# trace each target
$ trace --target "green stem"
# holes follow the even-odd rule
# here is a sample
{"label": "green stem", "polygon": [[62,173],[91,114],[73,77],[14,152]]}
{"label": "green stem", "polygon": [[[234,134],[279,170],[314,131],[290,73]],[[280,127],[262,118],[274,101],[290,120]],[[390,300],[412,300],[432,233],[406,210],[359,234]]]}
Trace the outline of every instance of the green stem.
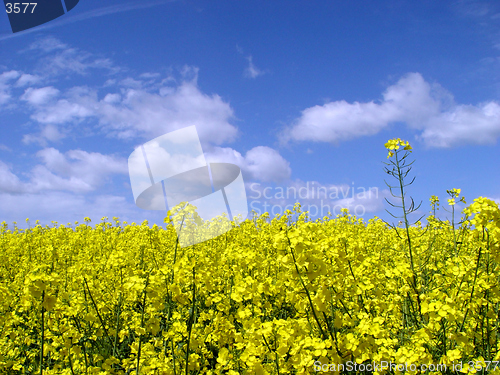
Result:
{"label": "green stem", "polygon": [[[275,349],[275,361],[277,370],[277,374],[279,375],[280,374],[279,365],[279,360],[278,355]],[[262,336],[267,347],[270,352],[272,353],[272,350],[266,339],[264,335],[262,335]]]}
{"label": "green stem", "polygon": [[[141,317],[141,328],[144,328],[144,322],[145,308],[147,292],[147,289],[149,281],[149,272],[146,278],[145,286],[143,294],[143,299]],[[137,358],[136,371],[136,375],[140,374],[139,373],[139,369],[141,353],[142,345],[142,335],[143,337],[142,331],[139,337],[139,342]]]}
{"label": "green stem", "polygon": [[403,178],[398,157],[398,153],[396,151],[396,164],[401,195],[402,205],[405,223],[405,227],[409,250],[410,260],[411,269],[413,274],[413,281],[415,288],[417,284],[416,275],[414,269],[413,255],[412,252],[411,239],[409,231],[409,225],[405,203],[404,189],[403,182]]}
{"label": "green stem", "polygon": [[299,270],[297,264],[295,256],[289,239],[287,234],[287,237],[290,248],[290,251],[292,255],[294,262],[295,268],[298,275],[301,283],[305,291],[315,320],[317,324],[323,338],[324,339],[328,338],[327,337],[327,336],[324,332],[318,318],[314,308],[310,294],[302,278]]}
{"label": "green stem", "polygon": [[95,309],[99,319],[107,338],[108,338],[109,341],[111,346],[114,344],[111,341],[111,339],[108,332],[106,328],[103,320],[99,312],[97,305],[94,300],[92,295],[85,277],[83,278],[90,296],[92,303]]}
{"label": "green stem", "polygon": [[193,288],[192,301],[192,305],[188,322],[188,337],[186,353],[186,357],[185,362],[186,360],[185,374],[187,375],[188,373],[189,355],[190,345],[190,341],[192,329],[194,319],[195,303],[196,292],[195,273],[195,267],[193,267]]}
{"label": "green stem", "polygon": [[472,301],[473,296],[476,282],[478,273],[480,259],[482,251],[482,250],[481,246],[479,249],[474,279],[472,288],[471,292],[467,309],[465,314],[459,331],[461,332],[463,329],[470,307],[469,307]]}
{"label": "green stem", "polygon": [[417,288],[418,283],[417,280],[417,276],[414,267],[413,255],[412,250],[411,238],[409,230],[410,225],[409,225],[407,213],[405,203],[404,186],[403,181],[403,173],[402,173],[398,157],[398,153],[396,151],[396,163],[398,175],[399,184],[400,188],[402,205],[405,223],[406,236],[408,241],[408,246],[410,259],[410,263],[412,272],[413,280],[413,288],[416,294],[417,301],[419,314],[419,315],[422,320],[421,307],[420,294]]}
{"label": "green stem", "polygon": [[43,361],[44,341],[44,317],[45,309],[43,305],[45,291],[42,291],[42,301],[41,320],[41,341],[40,348],[41,346],[40,353],[40,361],[39,359],[40,367],[40,375],[44,374],[43,373]]}
{"label": "green stem", "polygon": [[113,356],[116,357],[116,348],[118,340],[119,330],[119,321],[121,310],[120,308],[121,304],[121,294],[120,292],[118,303],[117,310],[116,329],[114,342],[113,349]]}
{"label": "green stem", "polygon": [[172,284],[174,280],[174,271],[173,266],[174,266],[176,262],[177,252],[179,241],[179,237],[181,233],[183,224],[184,222],[185,217],[184,215],[180,226],[178,237],[177,235],[176,239],[176,243],[174,251],[174,256],[172,268]]}

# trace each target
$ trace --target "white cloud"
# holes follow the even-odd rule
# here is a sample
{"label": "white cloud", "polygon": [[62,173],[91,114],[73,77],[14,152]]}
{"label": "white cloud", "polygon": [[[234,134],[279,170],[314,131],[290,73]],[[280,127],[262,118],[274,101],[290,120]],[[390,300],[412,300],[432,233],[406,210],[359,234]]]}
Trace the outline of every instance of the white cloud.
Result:
{"label": "white cloud", "polygon": [[33,54],[38,52],[41,56],[38,57],[39,66],[38,68],[42,76],[50,76],[68,73],[76,73],[82,75],[88,74],[89,69],[105,69],[113,73],[121,70],[115,66],[110,59],[102,58],[97,58],[92,54],[77,48],[72,48],[63,43],[58,39],[54,37],[48,37],[39,40],[31,44],[28,49],[21,52]]}
{"label": "white cloud", "polygon": [[[53,219],[61,223],[78,221],[82,223],[85,216],[92,218],[93,223],[99,222],[101,217],[113,214],[123,220],[141,222],[146,219],[158,219],[157,223],[162,223],[162,215],[166,216],[164,212],[154,212],[139,210],[133,202],[129,203],[124,196],[102,194],[99,190],[108,179],[115,174],[128,174],[127,161],[112,155],[105,155],[98,153],[91,153],[80,150],[73,150],[63,153],[53,148],[45,148],[35,155],[41,160],[41,164],[36,165],[29,173],[22,173],[28,177],[28,181],[21,181],[13,166],[0,161],[0,217],[7,222],[18,221],[20,217],[31,219],[31,226],[37,219],[41,220],[42,225],[50,224]],[[25,222],[17,224],[21,227]]]}
{"label": "white cloud", "polygon": [[120,85],[125,86],[123,87],[128,87],[136,89],[141,89],[143,86],[143,82],[139,80],[136,80],[130,77],[128,77],[120,81]]}
{"label": "white cloud", "polygon": [[17,175],[11,171],[11,167],[0,161],[0,193],[27,193],[36,194],[45,191],[66,191],[80,193],[94,191],[110,176],[114,174],[128,174],[127,161],[113,156],[76,150],[68,151],[65,155],[53,148],[48,148],[38,151],[36,155],[44,163],[37,165],[28,173],[29,182],[22,182]]}
{"label": "white cloud", "polygon": [[[168,86],[158,94],[139,89],[122,88],[120,93],[108,93],[99,101],[97,91],[82,87],[76,87],[62,94],[52,87],[36,89],[28,88],[22,98],[33,105],[33,113],[31,118],[43,126],[40,133],[24,135],[23,143],[37,143],[45,147],[48,143],[57,141],[65,137],[71,125],[87,119],[94,119],[98,121],[102,129],[107,135],[121,139],[132,139],[139,136],[148,140],[172,131],[188,126],[195,125],[205,150],[214,150],[211,155],[212,161],[233,162],[241,167],[246,177],[259,181],[282,181],[290,178],[291,172],[289,164],[276,150],[262,146],[256,147],[248,151],[244,157],[230,148],[211,147],[235,140],[238,129],[228,122],[233,118],[233,109],[217,95],[210,96],[201,92],[195,83],[197,70],[185,68],[184,75],[192,77],[190,82],[185,81],[177,86]],[[85,189],[86,185],[80,183],[81,177],[58,184],[66,188]],[[43,169],[37,170],[40,176],[45,173],[50,186],[56,183],[56,179]],[[56,126],[65,126],[63,132]],[[57,96],[65,96],[56,101]]]}
{"label": "white cloud", "polygon": [[69,176],[68,178],[64,178],[51,172],[47,167],[39,165],[33,168],[31,172],[32,178],[29,192],[38,192],[46,190],[51,191],[55,190],[60,191],[68,191],[77,193],[90,192],[93,190],[93,186],[83,179],[73,176]]}
{"label": "white cloud", "polygon": [[[99,223],[102,217],[112,214],[129,223],[133,221],[140,223],[146,219],[151,219],[151,211],[142,211],[137,209],[134,204],[128,203],[124,196],[106,195],[88,196],[59,191],[47,191],[35,194],[31,193],[20,195],[0,193],[0,200],[2,204],[0,211],[0,215],[4,221],[12,227],[12,222],[17,221],[18,228],[28,228],[25,221],[18,218],[29,218],[31,227],[35,225],[36,220],[40,220],[42,226],[48,225],[52,227],[52,221],[57,221],[58,225],[70,223],[73,227],[75,220],[83,224],[85,216],[92,219],[91,226]],[[166,216],[163,211],[153,216]],[[113,220],[110,216],[108,221]],[[158,223],[162,223],[161,218]]]}
{"label": "white cloud", "polygon": [[35,114],[32,118],[43,124],[51,123],[52,124],[60,124],[71,121],[74,119],[81,119],[95,115],[94,111],[90,108],[84,105],[72,102],[65,99],[60,100],[54,105],[46,109]]}
{"label": "white cloud", "polygon": [[246,57],[246,58],[248,62],[248,65],[244,72],[245,76],[246,77],[251,78],[255,78],[259,76],[264,74],[264,72],[256,67],[254,63],[253,64],[253,60],[252,56],[251,56]]}
{"label": "white cloud", "polygon": [[145,72],[147,73],[142,73],[140,76],[140,78],[151,79],[155,79],[160,77],[160,75],[159,73]]}
{"label": "white cloud", "polygon": [[[256,67],[254,63],[253,62],[253,55],[244,56],[248,63],[248,65],[244,71],[244,77],[254,79],[259,76],[265,74],[266,72]],[[236,45],[236,49],[237,51],[240,55],[244,55],[244,50],[238,45]]]}
{"label": "white cloud", "polygon": [[[36,154],[43,162],[46,165],[36,170],[46,173],[46,171],[52,174],[56,173],[67,181],[75,184],[78,189],[81,185],[86,189],[94,190],[103,183],[104,179],[113,174],[128,174],[127,160],[99,153],[91,153],[80,150],[73,150],[69,151],[64,155],[54,148],[47,148],[40,151]],[[71,190],[71,188],[67,188],[66,190]]]}
{"label": "white cloud", "polygon": [[107,103],[99,106],[99,119],[105,130],[120,138],[127,138],[138,135],[151,138],[188,126],[195,125],[202,141],[217,144],[234,140],[237,134],[237,129],[228,122],[233,118],[233,109],[217,95],[208,96],[200,91],[194,83],[184,82],[170,92],[163,92],[164,95],[152,94],[142,90],[127,90],[121,104],[111,104]]}
{"label": "white cloud", "polygon": [[46,58],[42,70],[53,75],[68,72],[77,73],[83,75],[91,68],[100,69],[106,69],[113,70],[113,65],[110,59],[93,59],[91,54],[86,53],[74,48],[69,48],[53,56]]}
{"label": "white cloud", "polygon": [[10,80],[18,78],[20,75],[21,74],[17,71],[13,70],[5,72],[1,74],[0,75],[0,82],[4,83]]}
{"label": "white cloud", "polygon": [[25,190],[23,184],[15,174],[11,172],[10,167],[6,164],[0,160],[0,192],[15,193],[21,193]]}
{"label": "white cloud", "polygon": [[0,105],[6,104],[11,98],[10,89],[10,81],[17,79],[20,75],[19,71],[12,70],[11,71],[7,71],[0,74]]}
{"label": "white cloud", "polygon": [[37,143],[46,148],[48,142],[46,141],[56,142],[66,137],[66,135],[60,132],[58,128],[51,124],[47,124],[49,125],[45,125],[39,134],[28,134],[24,135],[22,141],[24,144]]}
{"label": "white cloud", "polygon": [[52,52],[56,50],[63,50],[69,47],[58,39],[52,36],[46,36],[48,37],[41,38],[34,42],[28,47],[28,51],[40,50],[46,52]]}
{"label": "white cloud", "polygon": [[31,87],[25,90],[25,93],[21,96],[21,100],[27,101],[30,105],[37,105],[37,106],[45,104],[53,98],[59,94],[59,90],[51,86],[36,89]]}
{"label": "white cloud", "polygon": [[36,108],[31,118],[42,124],[62,124],[92,118],[97,119],[103,129],[108,135],[121,139],[126,139],[139,136],[150,139],[187,126],[196,125],[198,133],[202,142],[218,144],[232,141],[236,138],[238,131],[229,121],[233,118],[233,111],[229,104],[225,102],[217,95],[210,96],[201,92],[193,82],[184,82],[176,87],[169,87],[170,90],[158,94],[139,89],[122,88],[122,94],[112,93],[107,94],[102,100],[98,100],[96,91],[84,88],[76,88],[66,93],[65,97],[52,104]]}
{"label": "white cloud", "polygon": [[[143,74],[138,78],[128,77],[107,82],[117,88],[119,92],[108,92],[101,100],[97,90],[86,87],[75,87],[60,93],[57,88],[51,86],[40,88],[28,87],[20,98],[33,106],[31,119],[44,126],[41,134],[27,134],[24,138],[25,143],[35,142],[45,145],[47,141],[60,139],[71,127],[88,120],[96,120],[105,135],[121,139],[129,139],[139,137],[150,139],[184,127],[196,125],[202,144],[218,144],[234,141],[238,134],[237,128],[230,123],[234,116],[232,107],[216,94],[208,95],[200,91],[197,85],[198,68],[186,65],[180,70],[182,82],[178,83],[170,76],[163,79],[159,74],[149,72]],[[63,73],[86,74],[90,68],[99,67],[119,71],[124,69],[114,67],[108,59],[96,59],[92,54],[72,48],[53,37],[38,40],[27,49],[31,54],[39,52],[42,56],[42,71],[48,75]],[[21,73],[13,71],[3,74],[4,80],[18,78]],[[54,126],[64,124],[64,132]],[[8,90],[7,86],[3,100],[7,100]],[[2,94],[1,77],[0,78],[0,99]],[[25,82],[31,81],[26,75]]]}
{"label": "white cloud", "polygon": [[30,85],[36,84],[42,81],[42,78],[36,75],[28,74],[25,73],[20,76],[15,85],[17,87],[22,87]]}
{"label": "white cloud", "polygon": [[326,103],[323,107],[318,105],[302,111],[302,115],[286,135],[288,139],[302,141],[306,140],[332,142],[347,140],[354,138],[376,134],[394,117],[394,110],[373,102],[365,103],[360,103],[356,102],[352,104],[342,101]]}
{"label": "white cloud", "polygon": [[459,105],[455,103],[452,95],[437,84],[428,84],[419,73],[411,73],[402,78],[383,93],[383,100],[379,103],[372,101],[366,103],[339,101],[319,105],[305,109],[297,120],[281,134],[281,141],[286,142],[291,140],[300,141],[337,142],[375,134],[395,122],[403,122],[412,128],[421,131],[419,136],[429,147],[450,147],[467,143],[480,144],[494,143],[500,135],[500,113],[498,103],[493,101],[477,105]]}
{"label": "white cloud", "polygon": [[60,132],[58,128],[53,125],[48,124],[50,125],[45,126],[40,134],[42,137],[50,141],[55,142],[65,137],[65,135]]}
{"label": "white cloud", "polygon": [[108,94],[104,97],[103,102],[108,103],[119,103],[121,100],[121,96],[118,94]]}
{"label": "white cloud", "polygon": [[291,169],[288,162],[274,149],[264,146],[257,146],[248,151],[244,157],[238,152],[230,148],[215,147],[211,151],[206,153],[206,158],[208,162],[222,162],[236,164],[242,169],[244,176],[256,181],[269,182],[279,182],[290,179]]}
{"label": "white cloud", "polygon": [[[181,70],[181,74],[184,82],[189,82],[193,84],[193,85],[197,85],[198,78],[199,68],[194,66],[184,65]],[[168,82],[173,78],[171,77],[167,77],[166,81],[164,82]]]}
{"label": "white cloud", "polygon": [[281,181],[290,178],[291,170],[288,162],[275,150],[265,146],[259,146],[253,148],[246,153],[245,158],[246,164],[245,169],[250,172],[254,179],[261,181]]}
{"label": "white cloud", "polygon": [[478,145],[495,144],[500,134],[500,105],[494,102],[490,102],[478,106],[466,105],[460,105],[455,107],[453,111],[442,113],[430,119],[420,137],[426,144],[432,147],[447,147],[464,144],[476,144]]}

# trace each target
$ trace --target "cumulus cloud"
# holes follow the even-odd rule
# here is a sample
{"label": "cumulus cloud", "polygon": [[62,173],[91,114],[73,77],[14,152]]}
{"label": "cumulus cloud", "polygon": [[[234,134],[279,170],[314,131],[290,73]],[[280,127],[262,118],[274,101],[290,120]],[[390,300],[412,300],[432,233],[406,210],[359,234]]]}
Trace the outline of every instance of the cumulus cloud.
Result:
{"label": "cumulus cloud", "polygon": [[[138,137],[150,139],[187,126],[196,125],[201,142],[216,145],[235,140],[238,134],[237,128],[230,123],[234,116],[232,107],[216,94],[209,95],[202,92],[197,86],[198,68],[186,65],[180,70],[181,82],[177,82],[172,76],[162,78],[158,73],[146,72],[137,77],[119,78],[107,81],[108,92],[103,99],[97,89],[86,87],[74,87],[63,92],[52,86],[37,88],[29,86],[19,98],[32,106],[31,119],[44,126],[44,134],[27,134],[24,139],[25,143],[36,142],[43,144],[44,140],[59,139],[64,132],[53,126],[63,126],[66,130],[87,120],[95,120],[106,136],[121,139],[130,139]],[[41,56],[41,76],[27,75],[16,71],[6,72],[0,75],[0,104],[10,98],[10,88],[7,82],[18,78],[19,86],[59,73],[85,74],[92,68],[104,68],[113,73],[120,72],[125,69],[115,67],[108,59],[97,58],[92,54],[69,46],[52,36],[33,42],[25,52]]]}
{"label": "cumulus cloud", "polygon": [[290,139],[301,141],[309,140],[314,141],[324,141],[331,142],[347,140],[354,138],[376,134],[387,125],[388,121],[392,119],[393,115],[392,111],[388,108],[372,102],[368,103],[360,103],[356,102],[352,104],[342,101],[338,101],[319,106],[315,106],[304,110],[301,117],[292,128],[288,130],[286,137]]}
{"label": "cumulus cloud", "polygon": [[114,175],[123,175],[128,174],[127,160],[113,156],[79,150],[73,150],[63,153],[53,148],[46,148],[38,152],[36,156],[41,162],[29,171],[21,174],[28,176],[28,181],[23,181],[19,178],[20,172],[13,166],[0,161],[0,212],[2,217],[7,223],[18,222],[19,227],[28,227],[19,218],[30,218],[32,225],[35,220],[40,220],[42,225],[49,225],[54,219],[63,224],[76,221],[83,222],[84,217],[90,217],[93,222],[99,222],[102,217],[112,214],[130,223],[151,220],[161,224],[167,213],[138,210],[134,203],[127,201],[126,196],[102,193],[102,186]]}
{"label": "cumulus cloud", "polygon": [[23,144],[27,144],[36,143],[46,148],[48,141],[52,142],[56,142],[66,137],[66,135],[60,132],[58,128],[53,125],[49,124],[44,126],[42,130],[37,134],[25,134],[22,139]]}
{"label": "cumulus cloud", "polygon": [[47,148],[40,151],[36,155],[44,162],[44,168],[51,173],[56,173],[60,176],[69,180],[74,179],[84,181],[86,186],[88,186],[92,189],[96,189],[103,181],[108,176],[114,174],[128,174],[127,160],[95,152],[88,152],[80,150],[70,150],[65,155],[53,148]]}
{"label": "cumulus cloud", "polygon": [[206,153],[206,158],[208,162],[222,162],[237,164],[243,172],[245,178],[250,180],[266,182],[280,182],[289,179],[291,175],[291,169],[289,163],[275,150],[266,146],[259,146],[251,149],[243,156],[238,152],[230,148],[215,147],[211,151]]}
{"label": "cumulus cloud", "polygon": [[[217,144],[233,141],[238,133],[236,127],[228,122],[234,117],[232,108],[217,95],[209,95],[202,93],[194,82],[186,81],[175,87],[168,87],[169,90],[160,90],[156,94],[143,89],[122,88],[121,93],[108,93],[102,100],[98,99],[97,91],[86,88],[75,88],[65,93],[65,97],[43,106],[35,108],[31,118],[42,124],[62,124],[82,121],[92,118],[98,121],[102,129],[108,136],[123,139],[129,139],[139,137],[150,139],[187,126],[196,125],[200,138],[204,142]],[[23,99],[34,103],[56,96],[55,90],[39,89],[44,91],[32,90],[24,94]]]}
{"label": "cumulus cloud", "polygon": [[291,170],[288,162],[275,150],[265,146],[259,146],[253,148],[247,152],[245,156],[246,164],[246,168],[256,180],[265,181],[281,181],[289,178],[291,174]]}
{"label": "cumulus cloud", "polygon": [[24,188],[23,184],[17,176],[11,171],[11,167],[6,164],[0,160],[0,192],[12,193],[16,193],[23,192]]}
{"label": "cumulus cloud", "polygon": [[36,89],[31,87],[25,90],[25,93],[21,96],[21,100],[28,102],[29,104],[37,106],[45,104],[53,98],[59,94],[59,90],[51,86]]}
{"label": "cumulus cloud", "polygon": [[36,194],[45,191],[66,191],[76,193],[90,192],[95,190],[108,178],[114,174],[128,174],[127,160],[113,156],[79,150],[72,150],[64,154],[53,148],[47,148],[37,152],[36,156],[41,160],[42,164],[37,165],[28,173],[29,181],[25,182],[20,180],[11,167],[0,161],[0,193],[9,193],[16,194],[27,193]]}
{"label": "cumulus cloud", "polygon": [[412,73],[403,77],[395,84],[390,86],[383,94],[383,100],[379,102],[372,101],[367,103],[337,101],[315,106],[303,110],[301,116],[281,134],[281,141],[286,142],[291,140],[298,141],[337,142],[375,134],[395,122],[404,122],[411,128],[420,131],[418,138],[431,147],[450,147],[468,143],[477,144],[494,144],[500,135],[500,105],[493,101],[476,105],[456,104],[451,94],[439,85],[427,83],[419,73]]}
{"label": "cumulus cloud", "polygon": [[434,147],[449,147],[454,145],[471,143],[472,144],[495,144],[500,134],[500,105],[494,101],[476,106],[468,105],[462,105],[458,106],[452,111],[442,113],[430,119],[426,125],[420,137],[428,145]]}
{"label": "cumulus cloud", "polygon": [[[61,124],[73,121],[74,120],[81,120],[95,115],[96,113],[93,108],[88,106],[83,103],[74,102],[74,101],[66,99],[61,99],[54,104],[49,106],[46,106],[35,112],[31,117],[35,120],[42,124]],[[83,102],[87,98],[82,98]]]}

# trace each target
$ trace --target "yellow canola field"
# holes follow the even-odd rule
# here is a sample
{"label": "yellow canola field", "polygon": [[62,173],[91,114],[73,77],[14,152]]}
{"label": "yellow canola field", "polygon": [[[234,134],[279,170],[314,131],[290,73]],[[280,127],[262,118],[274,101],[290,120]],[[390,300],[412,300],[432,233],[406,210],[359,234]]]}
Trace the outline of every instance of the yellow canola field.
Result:
{"label": "yellow canola field", "polygon": [[[166,229],[156,226],[104,222],[92,227],[86,223],[72,228],[64,226],[9,231],[5,222],[0,231],[0,370],[2,374],[34,374],[43,369],[43,374],[126,374],[174,374],[314,374],[314,364],[367,363],[386,361],[420,364],[499,360],[499,274],[500,212],[496,203],[480,197],[469,209],[469,217],[454,233],[450,223],[429,218],[429,224],[423,228],[418,223],[410,228],[413,268],[408,255],[408,242],[403,235],[376,218],[367,223],[348,214],[312,221],[297,205],[294,211],[271,220],[265,215],[246,221],[219,237],[182,249],[177,246],[177,236],[171,224]],[[463,372],[476,370],[465,366]]]}

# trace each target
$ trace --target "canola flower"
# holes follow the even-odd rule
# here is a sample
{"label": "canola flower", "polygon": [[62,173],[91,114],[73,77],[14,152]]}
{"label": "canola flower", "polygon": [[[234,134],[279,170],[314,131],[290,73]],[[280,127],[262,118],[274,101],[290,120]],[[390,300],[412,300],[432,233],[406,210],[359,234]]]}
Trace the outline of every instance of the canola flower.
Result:
{"label": "canola flower", "polygon": [[404,141],[399,138],[395,139],[391,139],[385,144],[385,148],[389,150],[387,158],[390,159],[393,155],[394,157],[395,150],[399,150],[400,146],[405,150],[411,151],[412,149],[408,141]]}
{"label": "canola flower", "polygon": [[[178,247],[176,228],[179,218],[167,216],[165,228],[154,225],[121,222],[114,217],[114,225],[105,218],[93,228],[88,217],[83,224],[43,227],[39,224],[27,230],[9,230],[5,222],[0,228],[0,374],[313,374],[314,363],[366,363],[389,361],[394,363],[447,364],[449,374],[451,364],[462,361],[464,374],[481,372],[467,364],[500,360],[499,317],[500,211],[497,203],[481,196],[463,211],[464,217],[457,229],[449,222],[434,218],[426,225],[405,225],[412,247],[412,264],[407,253],[408,239],[376,217],[366,222],[344,211],[339,216],[311,220],[299,205],[272,219],[266,214],[245,221],[221,236],[183,248]],[[395,154],[400,149],[411,150],[409,143],[396,138],[385,145]],[[211,225],[199,221],[190,208],[194,225]],[[459,198],[460,189],[452,189],[452,198]],[[434,209],[440,200],[433,195],[431,205]]]}

